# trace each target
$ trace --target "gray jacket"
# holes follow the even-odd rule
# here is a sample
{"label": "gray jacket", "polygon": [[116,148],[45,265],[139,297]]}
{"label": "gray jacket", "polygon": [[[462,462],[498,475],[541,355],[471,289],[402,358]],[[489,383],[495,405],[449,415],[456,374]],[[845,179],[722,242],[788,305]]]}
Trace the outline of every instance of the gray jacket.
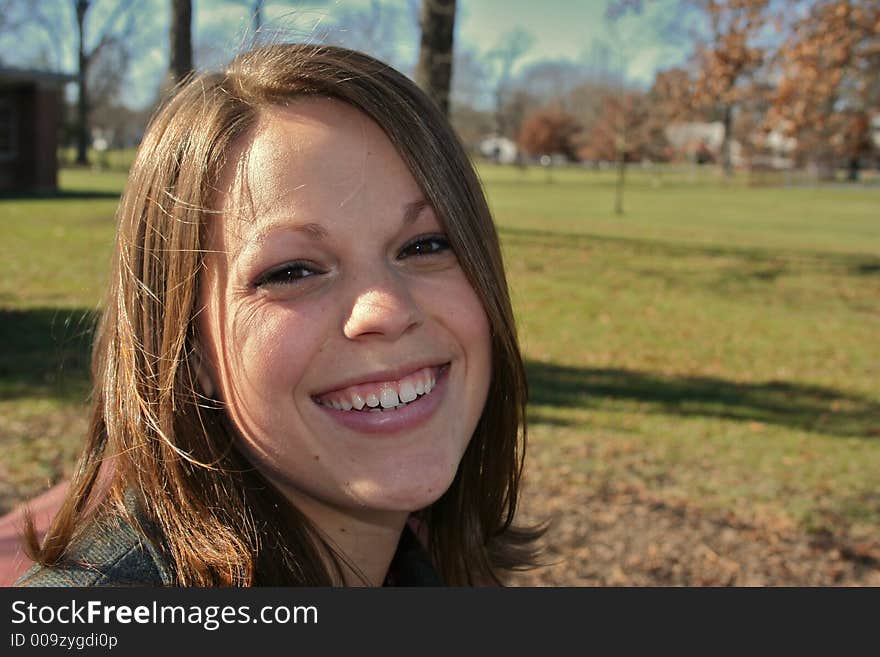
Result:
{"label": "gray jacket", "polygon": [[139,586],[168,586],[173,582],[167,562],[155,545],[126,521],[117,515],[94,520],[85,535],[73,544],[71,551],[62,563],[51,567],[36,565],[29,570],[16,582],[16,586],[41,587]]}
{"label": "gray jacket", "polygon": [[[173,578],[167,561],[156,546],[129,523],[117,516],[94,520],[84,536],[74,543],[69,555],[63,563],[50,567],[35,565],[16,582],[16,586],[37,587],[145,586],[173,586]],[[385,582],[385,586],[441,586],[442,582],[425,550],[409,527],[405,527]],[[139,515],[138,522],[145,522]]]}

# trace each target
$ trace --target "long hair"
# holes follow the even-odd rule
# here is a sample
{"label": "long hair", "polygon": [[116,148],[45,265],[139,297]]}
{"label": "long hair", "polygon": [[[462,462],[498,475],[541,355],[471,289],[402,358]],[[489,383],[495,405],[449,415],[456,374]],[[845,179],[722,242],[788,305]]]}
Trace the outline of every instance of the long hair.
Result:
{"label": "long hair", "polygon": [[[156,541],[167,556],[178,585],[329,585],[341,581],[340,558],[317,529],[252,467],[236,446],[236,432],[222,407],[200,394],[195,359],[199,274],[203,266],[207,224],[219,179],[233,144],[253,126],[261,110],[305,96],[331,97],[355,107],[378,124],[397,150],[444,227],[462,269],[482,303],[491,328],[492,374],[486,405],[451,486],[438,500],[418,513],[428,528],[428,548],[444,582],[450,585],[500,583],[503,572],[533,566],[540,530],[513,526],[525,450],[527,389],[497,234],[476,173],[456,135],[436,106],[407,77],[367,55],[336,47],[288,44],[259,47],[236,58],[224,72],[200,75],[187,82],[154,116],[135,160],[117,214],[118,227],[112,277],[93,352],[93,414],[84,451],[65,502],[41,546],[31,526],[28,537],[32,556],[44,565],[59,563],[96,508],[122,513]],[[133,494],[141,500],[148,522],[139,522],[124,499]]]}

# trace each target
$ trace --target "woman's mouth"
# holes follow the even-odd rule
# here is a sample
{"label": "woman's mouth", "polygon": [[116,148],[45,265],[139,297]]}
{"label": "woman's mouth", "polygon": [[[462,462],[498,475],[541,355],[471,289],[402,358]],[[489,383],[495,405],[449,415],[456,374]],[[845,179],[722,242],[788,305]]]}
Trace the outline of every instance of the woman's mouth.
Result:
{"label": "woman's mouth", "polygon": [[430,395],[443,371],[448,367],[448,363],[441,366],[425,367],[398,380],[365,383],[326,393],[314,397],[314,401],[320,405],[342,411],[369,412],[386,412],[401,409],[425,396]]}
{"label": "woman's mouth", "polygon": [[446,388],[450,363],[437,366],[424,367],[396,380],[377,381],[354,385],[313,396],[313,401],[336,421],[349,429],[366,433],[387,433],[412,428],[429,418],[442,401]]}

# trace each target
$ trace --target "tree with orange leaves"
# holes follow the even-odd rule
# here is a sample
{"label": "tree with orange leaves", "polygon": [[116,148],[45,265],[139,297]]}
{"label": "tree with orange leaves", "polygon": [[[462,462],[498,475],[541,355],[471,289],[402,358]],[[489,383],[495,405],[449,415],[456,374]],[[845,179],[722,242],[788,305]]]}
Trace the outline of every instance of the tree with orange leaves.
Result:
{"label": "tree with orange leaves", "polygon": [[[770,0],[682,0],[683,6],[700,11],[705,23],[696,44],[694,62],[696,70],[690,95],[679,98],[681,112],[690,112],[708,115],[720,121],[724,130],[721,148],[724,171],[728,175],[732,174],[731,145],[733,124],[737,108],[754,94],[753,76],[760,70],[766,59],[766,48],[761,44],[772,16]],[[616,0],[608,5],[607,14],[613,18],[630,11],[641,12],[643,0]]]}
{"label": "tree with orange leaves", "polygon": [[649,96],[639,91],[623,91],[603,98],[601,111],[597,120],[591,125],[579,150],[580,158],[597,161],[614,161],[617,166],[617,177],[615,199],[615,214],[623,214],[623,197],[627,163],[642,159],[662,159],[665,142],[662,123]]}
{"label": "tree with orange leaves", "polygon": [[732,174],[731,145],[733,124],[737,108],[754,94],[753,77],[765,61],[766,50],[757,45],[770,18],[769,9],[770,0],[703,0],[699,3],[708,19],[709,30],[708,39],[697,47],[698,72],[694,88],[694,106],[709,108],[723,124],[723,139],[721,147],[721,160],[726,175]]}
{"label": "tree with orange leaves", "polygon": [[797,155],[801,161],[816,164],[823,178],[832,176],[838,162],[845,159],[851,180],[857,180],[862,158],[872,150],[871,120],[880,113],[880,4],[875,0],[813,0],[809,2],[792,2],[795,8],[802,7],[801,18],[794,22],[787,40],[780,49],[777,63],[779,78],[768,120],[771,124],[784,126],[797,141]]}
{"label": "tree with orange leaves", "polygon": [[522,150],[531,155],[544,155],[563,154],[569,161],[577,160],[575,137],[583,129],[573,116],[557,108],[546,108],[536,112],[525,120],[518,138],[518,143]]}

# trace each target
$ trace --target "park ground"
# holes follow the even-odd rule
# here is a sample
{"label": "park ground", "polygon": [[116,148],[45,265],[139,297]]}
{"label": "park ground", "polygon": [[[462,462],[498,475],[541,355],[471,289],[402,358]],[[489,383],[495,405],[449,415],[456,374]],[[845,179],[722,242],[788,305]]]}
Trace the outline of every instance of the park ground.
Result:
{"label": "park ground", "polygon": [[[549,172],[484,165],[480,169],[499,229],[530,382],[529,445],[520,523],[547,521],[545,568],[515,577],[511,583],[547,585],[880,585],[880,344],[880,186],[758,186],[740,177],[727,182],[706,171],[630,171],[621,216],[614,213],[614,174],[576,169]],[[125,173],[62,170],[59,196],[0,200],[0,514],[70,474],[86,424],[88,344],[107,273],[117,199]]]}

